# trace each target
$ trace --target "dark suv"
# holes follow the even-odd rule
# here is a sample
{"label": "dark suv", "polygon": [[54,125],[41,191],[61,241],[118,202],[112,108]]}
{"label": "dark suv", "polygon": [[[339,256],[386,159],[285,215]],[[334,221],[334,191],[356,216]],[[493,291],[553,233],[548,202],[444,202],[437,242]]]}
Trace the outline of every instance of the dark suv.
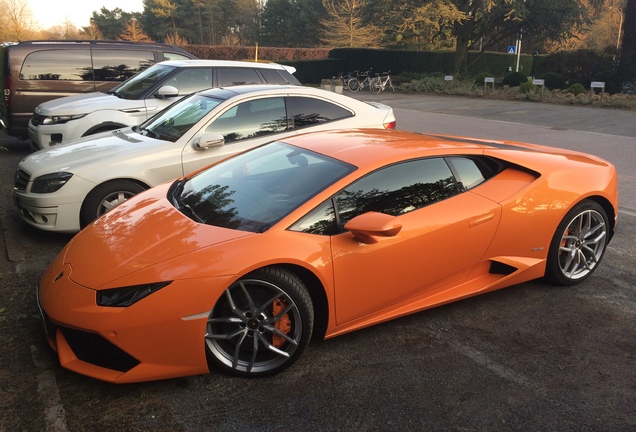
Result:
{"label": "dark suv", "polygon": [[23,138],[28,137],[27,126],[36,106],[45,101],[75,94],[109,90],[152,64],[166,60],[195,59],[193,55],[178,47],[164,44],[121,41],[53,40],[55,41],[30,41],[13,44],[7,42],[0,47],[0,87],[2,91],[2,98],[0,102],[0,126],[9,135]]}

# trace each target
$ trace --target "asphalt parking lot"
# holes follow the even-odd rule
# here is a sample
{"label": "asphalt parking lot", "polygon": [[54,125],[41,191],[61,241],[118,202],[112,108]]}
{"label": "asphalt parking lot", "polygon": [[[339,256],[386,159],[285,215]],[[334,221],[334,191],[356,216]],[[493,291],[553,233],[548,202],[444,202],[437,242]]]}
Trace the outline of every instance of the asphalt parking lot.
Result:
{"label": "asphalt parking lot", "polygon": [[372,431],[415,430],[464,431],[636,431],[636,254],[633,247],[636,232],[636,112],[438,96],[357,93],[356,98],[382,101],[394,107],[400,128],[413,130],[535,142],[592,152],[617,165],[621,198],[618,232],[596,274],[578,287],[558,288],[534,281],[402,318],[327,341],[312,343],[303,358],[289,370],[272,378],[253,380],[231,377],[214,371],[209,375],[119,387],[82,377],[61,368],[42,338],[32,289],[42,271],[71,236],[43,233],[26,227],[19,219],[10,200],[13,173],[19,160],[29,152],[27,144],[0,137],[0,168],[2,241],[5,252],[1,258],[0,326],[5,342],[0,352],[0,431],[27,430],[80,431],[122,430],[219,431],[348,430]]}

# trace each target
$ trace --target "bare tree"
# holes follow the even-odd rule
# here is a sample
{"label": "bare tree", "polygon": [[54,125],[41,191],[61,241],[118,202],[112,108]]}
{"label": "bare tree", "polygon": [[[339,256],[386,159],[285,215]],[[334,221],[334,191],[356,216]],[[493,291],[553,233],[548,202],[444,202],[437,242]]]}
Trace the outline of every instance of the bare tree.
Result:
{"label": "bare tree", "polygon": [[323,5],[327,13],[327,18],[319,21],[323,27],[321,41],[328,46],[333,47],[377,47],[380,43],[382,33],[379,28],[373,25],[365,25],[362,18],[364,9],[366,5],[366,0],[323,0]]}
{"label": "bare tree", "polygon": [[7,41],[21,41],[36,38],[39,30],[37,24],[34,19],[32,12],[25,0],[0,0],[0,7],[3,12],[0,15],[0,39]]}

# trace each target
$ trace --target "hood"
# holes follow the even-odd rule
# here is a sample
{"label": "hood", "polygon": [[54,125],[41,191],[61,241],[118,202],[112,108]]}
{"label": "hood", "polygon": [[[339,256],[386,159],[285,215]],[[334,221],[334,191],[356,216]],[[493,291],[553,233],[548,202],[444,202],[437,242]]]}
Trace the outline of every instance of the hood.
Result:
{"label": "hood", "polygon": [[163,150],[164,146],[170,146],[174,147],[174,143],[156,139],[136,133],[130,128],[114,131],[109,131],[87,137],[64,144],[40,150],[29,155],[20,162],[20,167],[35,177],[45,174],[64,171],[79,175],[92,172],[94,166],[104,167],[106,161],[111,164],[132,159],[133,155],[144,154],[154,154]]}
{"label": "hood", "polygon": [[[175,270],[169,265],[161,265],[167,261],[198,250],[255,234],[196,223],[175,209],[165,198],[170,185],[164,184],[133,197],[98,219],[75,236],[63,261],[71,267],[70,279],[76,283],[92,289],[108,288],[169,280],[173,280]],[[144,276],[141,281],[129,276],[137,272],[143,272]],[[186,267],[189,261],[185,257],[182,264]],[[124,282],[118,283],[122,278],[126,278]]]}
{"label": "hood", "polygon": [[110,109],[117,110],[139,108],[143,108],[144,104],[143,100],[132,100],[122,99],[110,94],[96,92],[88,93],[55,99],[42,103],[36,107],[35,113],[46,116],[57,115],[85,114],[100,110]]}

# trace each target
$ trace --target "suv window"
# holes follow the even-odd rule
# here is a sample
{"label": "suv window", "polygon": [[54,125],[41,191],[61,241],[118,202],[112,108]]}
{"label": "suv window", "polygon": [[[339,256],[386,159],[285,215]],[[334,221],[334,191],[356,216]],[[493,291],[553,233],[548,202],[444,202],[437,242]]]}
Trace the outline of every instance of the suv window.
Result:
{"label": "suv window", "polygon": [[256,70],[249,68],[217,68],[217,78],[219,87],[235,85],[256,84],[261,84],[262,81]]}
{"label": "suv window", "polygon": [[186,60],[192,58],[181,54],[170,52],[163,52],[162,55],[163,55],[163,59],[164,61],[173,60]]}
{"label": "suv window", "polygon": [[159,65],[155,65],[137,74],[134,79],[125,82],[112,89],[110,92],[115,94],[125,99],[138,99],[147,91],[157,83],[163,81],[167,76],[173,72],[175,68],[171,66]]}
{"label": "suv window", "polygon": [[269,84],[296,84],[296,82],[291,82],[284,77],[281,73],[282,71],[271,69],[260,69],[261,73],[265,79]]}
{"label": "suv window", "polygon": [[303,97],[290,97],[288,100],[288,107],[290,115],[293,120],[294,128],[300,128],[310,126],[320,123],[351,117],[353,113],[341,107],[320,99]]}
{"label": "suv window", "polygon": [[90,50],[48,50],[44,51],[37,51],[30,54],[24,60],[19,76],[19,80],[56,80],[79,81],[92,81],[93,77],[90,54]]}
{"label": "suv window", "polygon": [[154,64],[154,53],[151,51],[131,51],[117,50],[101,49],[92,51],[93,67],[96,81],[124,81],[139,72]]}
{"label": "suv window", "polygon": [[184,69],[180,71],[174,76],[167,80],[163,85],[168,85],[176,87],[179,91],[180,95],[188,94],[199,91],[203,89],[213,87],[212,74],[212,68],[193,68],[191,69]]}

